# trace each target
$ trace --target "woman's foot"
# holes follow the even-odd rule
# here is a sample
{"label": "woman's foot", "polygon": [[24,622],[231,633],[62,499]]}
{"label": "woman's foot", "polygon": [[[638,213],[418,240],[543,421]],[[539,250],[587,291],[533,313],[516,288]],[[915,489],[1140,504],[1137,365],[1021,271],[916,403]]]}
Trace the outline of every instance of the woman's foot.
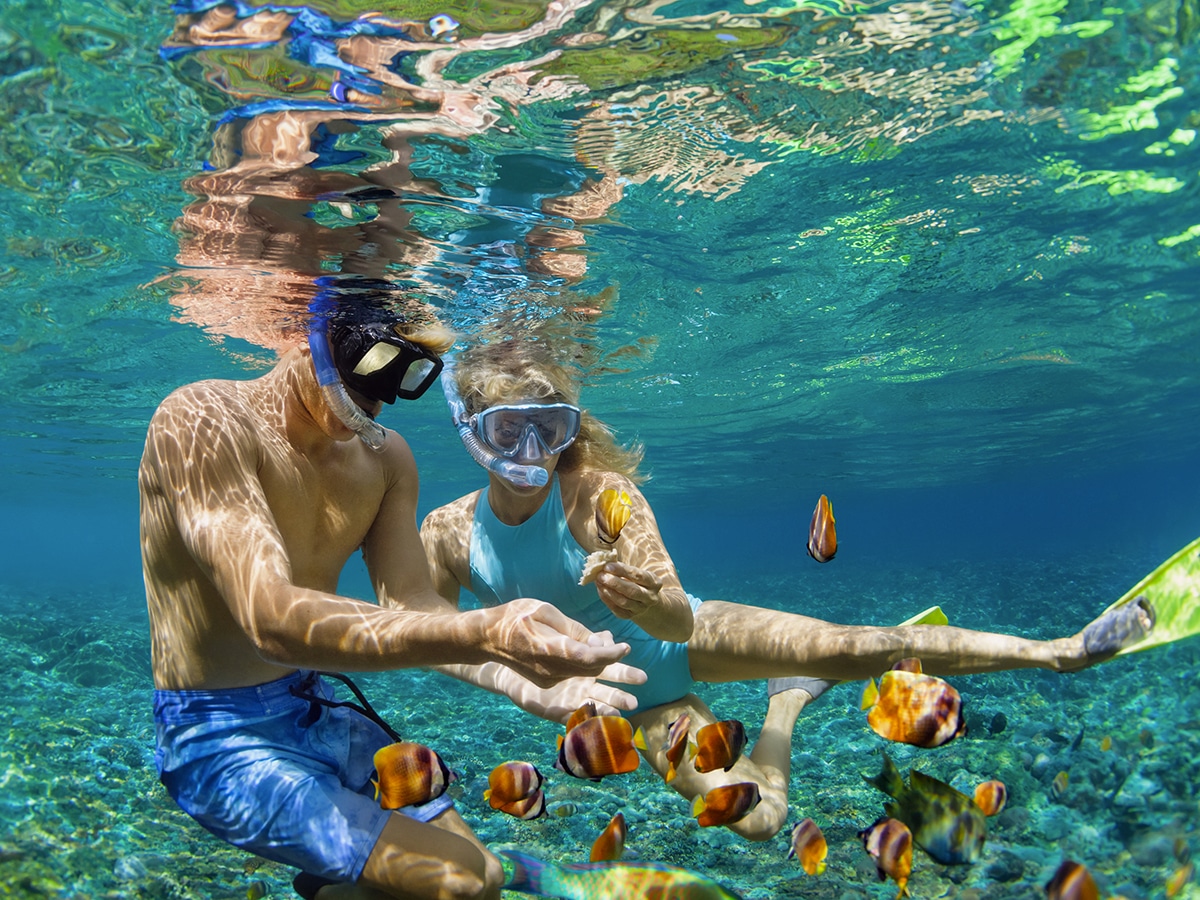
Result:
{"label": "woman's foot", "polygon": [[1122,649],[1142,639],[1155,625],[1155,615],[1153,609],[1143,595],[1129,602],[1109,610],[1085,627],[1082,634],[1089,665],[1110,658]]}

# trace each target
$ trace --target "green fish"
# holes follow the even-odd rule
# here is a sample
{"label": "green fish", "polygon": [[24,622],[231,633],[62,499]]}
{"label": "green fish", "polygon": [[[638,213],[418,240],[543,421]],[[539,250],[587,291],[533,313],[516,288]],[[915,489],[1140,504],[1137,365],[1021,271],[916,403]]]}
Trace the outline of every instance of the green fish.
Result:
{"label": "green fish", "polygon": [[536,859],[518,851],[506,850],[498,852],[509,879],[504,889],[563,900],[625,900],[637,897],[652,897],[658,900],[741,900],[738,896],[705,877],[682,868],[656,863],[636,863],[610,862],[560,865]]}
{"label": "green fish", "polygon": [[986,822],[984,814],[972,799],[945,783],[914,769],[910,771],[907,785],[893,761],[885,752],[883,770],[874,778],[863,776],[865,781],[894,798],[894,802],[885,804],[886,814],[905,823],[912,832],[914,842],[932,858],[943,864],[969,864],[981,857],[986,837]]}

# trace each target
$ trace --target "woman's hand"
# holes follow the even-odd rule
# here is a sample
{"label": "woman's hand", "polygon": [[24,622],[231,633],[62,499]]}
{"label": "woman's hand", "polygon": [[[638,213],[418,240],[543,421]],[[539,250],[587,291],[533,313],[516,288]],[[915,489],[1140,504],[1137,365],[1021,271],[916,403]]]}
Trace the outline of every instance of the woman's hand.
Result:
{"label": "woman's hand", "polygon": [[600,599],[618,618],[627,619],[635,618],[662,605],[662,583],[648,570],[629,565],[617,560],[606,564],[595,582]]}

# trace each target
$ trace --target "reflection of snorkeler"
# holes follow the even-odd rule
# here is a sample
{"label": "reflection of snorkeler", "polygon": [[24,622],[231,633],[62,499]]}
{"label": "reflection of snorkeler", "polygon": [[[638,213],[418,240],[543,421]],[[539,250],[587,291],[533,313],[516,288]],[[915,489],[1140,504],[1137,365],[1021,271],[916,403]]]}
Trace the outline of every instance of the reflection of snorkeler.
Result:
{"label": "reflection of snorkeler", "polygon": [[[416,527],[417,471],[405,440],[372,421],[384,402],[419,397],[436,379],[449,334],[433,322],[406,321],[376,310],[369,318],[336,314],[306,347],[291,349],[267,375],[249,382],[207,381],[183,387],[163,401],[150,423],[139,474],[142,555],[151,628],[158,769],[171,796],[207,829],[237,847],[303,870],[312,878],[354,883],[403,898],[498,898],[501,866],[481,845],[444,795],[393,814],[372,799],[373,753],[395,739],[366,715],[326,705],[333,693],[313,669],[390,670],[456,660],[463,664],[500,663],[547,688],[562,678],[607,673],[621,679],[640,674],[616,662],[628,649],[575,623],[547,604],[527,598],[495,609],[458,613],[433,590]],[[382,606],[335,595],[340,571],[360,547]]]}
{"label": "reflection of snorkeler", "polygon": [[[635,486],[640,453],[618,446],[605,426],[578,407],[578,382],[572,369],[555,358],[544,341],[507,341],[477,346],[459,355],[452,375],[472,425],[477,459],[493,463],[488,486],[429,513],[421,528],[438,593],[453,603],[462,587],[490,605],[523,595],[539,596],[594,630],[607,630],[633,647],[627,662],[645,669],[649,677],[645,685],[619,688],[588,678],[573,679],[545,691],[501,665],[444,668],[453,675],[510,698],[525,710],[559,723],[588,699],[609,710],[636,710],[630,718],[645,731],[649,761],[664,776],[669,766],[663,749],[670,724],[684,712],[690,714],[692,734],[717,718],[691,690],[692,683],[768,679],[769,707],[756,747],[729,770],[698,774],[692,766],[683,766],[670,784],[689,799],[726,783],[755,782],[763,800],[751,813],[728,827],[755,841],[772,837],[786,821],[792,732],[800,711],[833,681],[875,677],[902,657],[919,657],[927,673],[961,674],[1034,667],[1063,671],[1078,669],[1111,655],[1123,641],[1144,632],[1136,618],[1105,616],[1074,637],[1040,641],[937,625],[898,627],[845,626],[784,612],[718,600],[700,601],[684,593],[647,501]],[[594,514],[598,494],[609,487],[628,492],[634,511],[618,542],[620,561],[608,563],[593,585],[577,585],[587,552],[599,549]],[[520,486],[501,476],[523,477],[526,465],[552,472],[549,482],[537,487]]]}

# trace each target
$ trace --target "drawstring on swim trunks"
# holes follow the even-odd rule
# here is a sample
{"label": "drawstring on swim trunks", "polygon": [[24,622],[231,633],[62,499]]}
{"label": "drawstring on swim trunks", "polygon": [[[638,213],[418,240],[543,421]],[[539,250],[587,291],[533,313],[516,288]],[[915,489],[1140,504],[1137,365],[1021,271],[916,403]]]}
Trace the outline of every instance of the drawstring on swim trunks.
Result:
{"label": "drawstring on swim trunks", "polygon": [[[310,705],[308,724],[315,724],[321,713],[321,707],[338,708],[348,708],[357,712],[375,723],[397,743],[403,739],[373,708],[362,692],[350,678],[339,673],[318,671],[311,671],[306,674],[299,684],[291,685],[288,691],[295,697],[309,701]],[[342,682],[349,688],[362,705],[349,702],[342,702],[330,700],[315,693],[316,681],[322,677],[331,678]]]}

